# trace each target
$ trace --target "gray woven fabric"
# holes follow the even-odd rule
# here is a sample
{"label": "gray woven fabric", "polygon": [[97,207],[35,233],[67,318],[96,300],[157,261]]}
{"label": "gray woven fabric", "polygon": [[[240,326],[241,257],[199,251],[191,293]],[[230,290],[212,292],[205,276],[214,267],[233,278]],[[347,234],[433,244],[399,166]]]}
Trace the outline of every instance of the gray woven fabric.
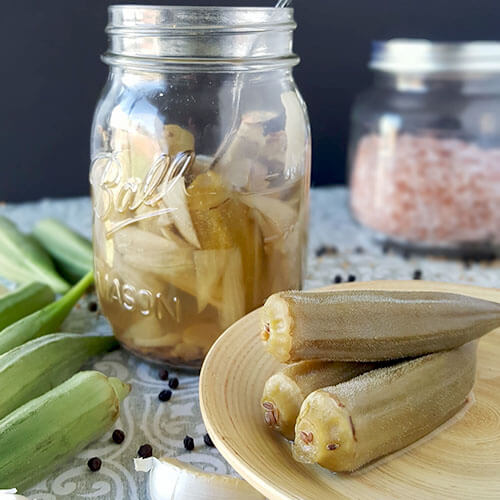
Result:
{"label": "gray woven fabric", "polygon": [[[110,432],[27,493],[29,497],[41,500],[53,500],[61,498],[124,499],[146,499],[145,475],[133,471],[133,458],[141,444],[150,443],[156,456],[164,455],[176,457],[206,470],[222,473],[234,473],[218,452],[205,446],[203,442],[204,428],[198,404],[198,378],[169,370],[179,377],[180,385],[169,402],[160,404],[157,394],[167,385],[157,377],[158,367],[153,367],[121,351],[115,351],[95,363],[93,367],[109,375],[117,376],[132,384],[133,390],[122,406],[122,414],[115,427],[125,430],[126,438],[122,445],[111,443]],[[424,279],[466,283],[500,288],[500,265],[473,264],[468,270],[460,261],[418,258],[405,259],[395,254],[383,254],[379,246],[373,243],[371,234],[352,221],[347,208],[347,191],[343,188],[313,189],[311,204],[310,254],[306,287],[311,288],[329,284],[339,274],[345,281],[350,273],[358,280],[387,279],[411,279],[415,269],[421,269]],[[91,211],[88,197],[68,200],[46,200],[18,205],[7,205],[0,207],[0,214],[10,216],[24,230],[28,231],[38,219],[49,216],[59,218],[75,229],[90,237]],[[110,327],[104,318],[87,310],[87,303],[95,298],[89,295],[80,303],[63,326],[63,331],[86,332],[110,332]],[[98,455],[103,461],[102,469],[97,473],[91,473],[86,466],[87,459]],[[336,246],[338,253],[317,258],[314,251],[323,245]],[[185,452],[182,440],[187,433],[195,439],[195,449],[191,452]],[[363,252],[355,250],[362,246]]]}

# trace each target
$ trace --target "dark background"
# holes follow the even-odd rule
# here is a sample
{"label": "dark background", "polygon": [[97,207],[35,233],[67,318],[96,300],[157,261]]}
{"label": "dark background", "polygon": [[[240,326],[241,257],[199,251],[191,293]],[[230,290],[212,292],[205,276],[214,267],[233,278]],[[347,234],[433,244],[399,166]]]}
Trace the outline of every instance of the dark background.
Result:
{"label": "dark background", "polygon": [[[2,52],[0,88],[2,105],[0,119],[0,200],[21,201],[50,196],[58,197],[88,194],[88,159],[89,129],[95,104],[108,70],[98,57],[106,48],[105,26],[107,17],[106,7],[112,3],[138,3],[273,6],[273,0],[177,0],[170,2],[124,2],[104,0],[17,0],[3,3],[0,18],[0,40]],[[423,37],[442,40],[500,39],[500,0],[295,0],[296,16],[299,26],[295,40],[295,50],[303,59],[296,71],[296,79],[309,107],[314,139],[313,184],[340,183],[345,182],[345,159],[350,106],[357,92],[369,85],[371,76],[366,68],[371,40],[395,37]]]}

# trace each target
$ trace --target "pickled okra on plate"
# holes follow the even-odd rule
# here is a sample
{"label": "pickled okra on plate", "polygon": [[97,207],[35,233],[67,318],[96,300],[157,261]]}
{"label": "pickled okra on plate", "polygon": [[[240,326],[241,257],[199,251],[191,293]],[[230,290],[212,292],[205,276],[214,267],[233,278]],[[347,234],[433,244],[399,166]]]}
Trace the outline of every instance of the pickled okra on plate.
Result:
{"label": "pickled okra on plate", "polygon": [[408,446],[437,428],[455,414],[463,407],[474,384],[475,376],[477,343],[473,342],[452,350],[439,352],[370,371],[338,385],[317,390],[305,399],[296,423],[293,454],[298,461],[318,464],[337,473],[353,471],[378,458]]}
{"label": "pickled okra on plate", "polygon": [[435,291],[405,291],[365,290],[361,288],[356,290],[323,291],[315,292],[281,292],[271,296],[266,302],[262,311],[262,338],[269,352],[280,361],[286,363],[311,359],[325,359],[341,361],[376,361],[412,357],[457,347],[482,336],[500,326],[500,304],[459,294]]}
{"label": "pickled okra on plate", "polygon": [[265,385],[261,401],[264,412],[264,416],[266,423],[287,438],[293,440],[295,435],[294,429],[297,417],[304,399],[312,392],[318,389],[343,382],[374,368],[381,365],[374,363],[356,363],[313,360],[295,363],[284,367],[268,379]]}

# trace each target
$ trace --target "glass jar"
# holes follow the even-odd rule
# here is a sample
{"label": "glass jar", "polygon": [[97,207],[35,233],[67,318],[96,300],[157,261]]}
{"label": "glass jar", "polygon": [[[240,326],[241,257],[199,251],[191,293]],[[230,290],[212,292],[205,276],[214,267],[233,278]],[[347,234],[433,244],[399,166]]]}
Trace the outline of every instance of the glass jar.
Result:
{"label": "glass jar", "polygon": [[383,239],[415,249],[439,249],[468,253],[471,249],[490,252],[500,245],[500,97],[500,42],[434,43],[424,40],[392,40],[375,44],[370,67],[376,72],[373,86],[358,97],[353,108],[349,158],[350,169],[351,205],[354,215],[360,222],[376,231]]}
{"label": "glass jar", "polygon": [[293,80],[292,68],[299,60],[292,52],[293,9],[129,6],[111,6],[108,28],[110,48],[103,58],[111,70],[94,116],[91,144],[91,181],[94,217],[93,229],[96,285],[101,307],[120,343],[138,356],[187,368],[198,368],[211,345],[228,326],[259,305],[271,294],[282,289],[301,289],[305,265],[310,175],[310,130],[305,106]]}

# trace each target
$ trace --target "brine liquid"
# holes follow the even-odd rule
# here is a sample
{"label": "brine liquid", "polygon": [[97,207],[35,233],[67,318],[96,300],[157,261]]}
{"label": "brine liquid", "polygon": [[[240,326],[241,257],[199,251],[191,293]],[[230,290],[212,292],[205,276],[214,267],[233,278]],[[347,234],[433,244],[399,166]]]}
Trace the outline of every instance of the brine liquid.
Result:
{"label": "brine liquid", "polygon": [[260,306],[270,294],[283,289],[299,289],[302,283],[307,224],[307,188],[304,177],[275,187],[272,183],[258,193],[230,190],[220,175],[210,170],[160,181],[167,186],[158,197],[155,190],[154,171],[139,179],[119,177],[120,161],[107,158],[102,166],[94,163],[93,170],[102,170],[93,176],[99,177],[99,186],[93,181],[95,270],[97,290],[103,312],[110,322],[117,337],[127,348],[140,356],[181,366],[197,368],[213,343],[224,330],[246,313]]}

